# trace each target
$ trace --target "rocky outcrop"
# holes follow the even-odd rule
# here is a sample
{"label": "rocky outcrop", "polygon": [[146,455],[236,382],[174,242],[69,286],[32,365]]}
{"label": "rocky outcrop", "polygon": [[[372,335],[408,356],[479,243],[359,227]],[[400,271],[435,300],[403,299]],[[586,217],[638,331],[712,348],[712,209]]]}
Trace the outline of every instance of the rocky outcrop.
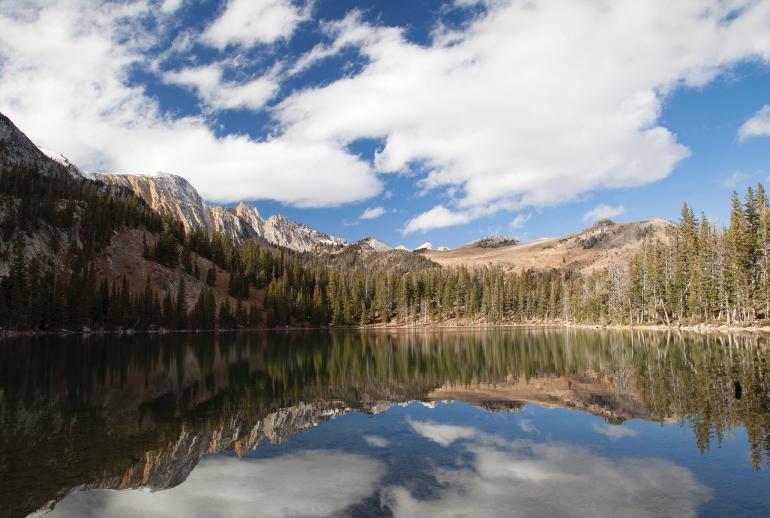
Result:
{"label": "rocky outcrop", "polygon": [[236,208],[209,205],[189,182],[182,177],[170,174],[146,175],[95,174],[95,178],[109,184],[121,186],[130,189],[161,214],[168,214],[180,220],[188,231],[198,228],[203,229],[209,236],[218,231],[236,243],[255,238],[262,239],[271,244],[291,249],[300,252],[310,252],[344,246],[348,243],[343,239],[313,229],[303,224],[291,221],[281,215],[274,215],[266,220],[262,218],[257,209],[242,201]]}
{"label": "rocky outcrop", "polygon": [[274,244],[302,252],[309,252],[318,250],[344,246],[348,243],[342,238],[335,237],[313,229],[303,224],[291,221],[281,215],[273,215],[265,222],[262,237],[269,242]]}
{"label": "rocky outcrop", "polygon": [[471,243],[471,245],[480,248],[497,248],[505,246],[510,246],[520,244],[516,239],[509,237],[494,235],[485,237]]}
{"label": "rocky outcrop", "polygon": [[391,250],[391,247],[379,240],[372,237],[368,237],[353,243],[354,246],[358,246],[363,251],[386,252]]}
{"label": "rocky outcrop", "polygon": [[35,169],[46,175],[67,175],[80,176],[79,171],[63,157],[58,160],[52,159],[36,145],[4,115],[0,113],[0,166],[4,167],[13,166],[20,166]]}

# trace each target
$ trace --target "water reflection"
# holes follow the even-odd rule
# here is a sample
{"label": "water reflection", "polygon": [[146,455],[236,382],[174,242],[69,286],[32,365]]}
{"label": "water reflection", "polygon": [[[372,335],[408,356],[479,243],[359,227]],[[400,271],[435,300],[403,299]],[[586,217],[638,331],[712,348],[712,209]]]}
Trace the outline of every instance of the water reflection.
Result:
{"label": "water reflection", "polygon": [[447,448],[457,441],[462,441],[458,455],[469,453],[466,461],[453,468],[435,468],[434,475],[440,488],[430,499],[418,498],[405,487],[390,487],[385,494],[385,504],[398,516],[678,516],[694,516],[699,506],[710,498],[711,491],[695,480],[690,471],[665,460],[652,458],[610,459],[575,446],[536,443],[528,440],[506,440],[496,435],[490,435],[473,428],[439,424],[432,422],[411,422],[413,429],[421,435]]}
{"label": "water reflection", "polygon": [[[664,460],[605,457],[580,446],[551,443],[552,426],[534,417],[506,421],[503,435],[477,429],[472,421],[442,423],[406,413],[399,425],[387,434],[375,428],[356,436],[361,447],[380,456],[363,455],[333,444],[354,435],[348,428],[313,445],[318,449],[285,451],[275,458],[254,459],[264,438],[278,446],[297,434],[354,411],[380,415],[397,402],[458,400],[488,412],[520,411],[525,404],[583,410],[593,435],[611,445],[640,438],[636,429],[617,425],[631,419],[685,425],[701,451],[720,445],[737,426],[745,429],[752,465],[760,469],[770,450],[770,399],[766,340],[754,337],[711,338],[652,333],[527,329],[514,331],[344,334],[177,335],[160,337],[33,338],[9,340],[0,345],[0,509],[5,516],[22,516],[61,498],[72,489],[165,489],[158,493],[82,491],[74,493],[54,509],[64,515],[103,514],[133,515],[146,504],[158,512],[207,516],[201,497],[233,517],[253,515],[256,504],[268,505],[260,515],[335,515],[358,501],[367,501],[366,514],[444,515],[448,509],[471,510],[488,501],[490,514],[512,504],[532,515],[547,497],[551,515],[575,508],[574,501],[595,502],[594,513],[613,514],[621,503],[644,513],[681,515],[693,512],[711,493],[686,469]],[[447,466],[429,466],[409,485],[386,474],[409,432],[435,444],[433,459],[444,456]],[[352,475],[350,481],[321,475],[322,482],[311,484],[311,477],[341,470]],[[295,495],[291,488],[306,486],[320,492]],[[248,498],[231,488],[251,487]],[[230,451],[237,457],[205,455]],[[490,498],[508,487],[503,499]],[[503,437],[514,429],[521,437]],[[280,495],[292,497],[282,505]]]}

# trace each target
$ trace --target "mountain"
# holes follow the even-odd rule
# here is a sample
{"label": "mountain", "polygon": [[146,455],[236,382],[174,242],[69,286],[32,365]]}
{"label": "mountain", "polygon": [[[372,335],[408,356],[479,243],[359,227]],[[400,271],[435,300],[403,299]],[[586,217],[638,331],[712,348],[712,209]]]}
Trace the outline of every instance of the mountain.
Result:
{"label": "mountain", "polygon": [[18,166],[37,170],[42,174],[52,176],[81,176],[79,170],[63,157],[53,159],[37,146],[4,115],[0,112],[0,164],[6,167],[13,166]]}
{"label": "mountain", "polygon": [[391,247],[379,240],[375,238],[371,237],[367,237],[354,243],[360,245],[362,249],[378,252],[386,252],[391,250]]}
{"label": "mountain", "polygon": [[[164,176],[154,190],[149,188],[140,198],[133,196],[135,186],[129,182],[113,182],[84,174],[62,156],[49,157],[6,117],[0,114],[0,279],[0,327],[11,329],[69,330],[100,329],[110,326],[127,329],[142,328],[153,320],[158,321],[160,300],[173,294],[175,302],[165,308],[177,307],[179,314],[188,313],[203,295],[207,297],[210,316],[220,305],[254,307],[255,319],[264,295],[252,285],[245,287],[241,276],[233,279],[227,264],[214,265],[214,257],[208,252],[182,249],[172,234],[163,235],[163,222],[145,200],[164,190],[184,193],[187,198],[176,207],[188,217],[206,218],[209,214],[194,205],[200,198],[187,182],[177,177]],[[248,226],[239,218],[234,218],[234,225]],[[209,271],[214,275],[209,279],[204,279]],[[105,313],[112,306],[111,317]]]}
{"label": "mountain", "polygon": [[237,244],[250,239],[259,238],[271,244],[291,249],[300,252],[310,252],[343,246],[347,244],[345,240],[313,229],[303,224],[291,221],[281,215],[275,215],[265,220],[254,207],[242,202],[235,208],[213,205],[209,205],[186,179],[172,174],[146,175],[130,174],[95,174],[95,178],[106,183],[130,189],[149,204],[154,210],[162,214],[170,214],[181,221],[187,231],[201,227],[209,236],[218,231]]}
{"label": "mountain", "polygon": [[[332,254],[325,261],[331,266],[360,267],[398,265],[397,271],[405,271],[406,265],[416,265],[414,258],[401,253],[405,248],[401,246],[394,249],[372,236],[348,245],[344,239],[321,232],[301,223],[293,222],[280,214],[264,219],[255,207],[241,201],[235,208],[208,204],[190,183],[182,177],[170,174],[147,175],[135,174],[103,174],[85,175],[61,155],[42,151],[36,146],[4,116],[0,115],[0,155],[5,166],[26,165],[43,173],[111,187],[114,192],[131,192],[156,212],[178,219],[187,231],[200,227],[208,235],[219,232],[236,245],[250,239],[296,251]],[[512,269],[524,268],[574,270],[588,272],[600,269],[617,259],[627,259],[647,238],[668,240],[669,232],[676,225],[661,218],[622,224],[604,219],[589,228],[564,237],[541,239],[526,244],[506,236],[487,236],[454,250],[443,248],[435,249],[428,241],[413,249],[430,262],[418,266],[427,267],[437,264],[445,266],[495,264]],[[141,239],[141,233],[134,232],[124,236],[133,242]],[[120,243],[113,239],[112,246],[120,251]],[[121,274],[113,267],[109,267],[110,274]],[[351,252],[336,256],[346,250]],[[0,272],[5,271],[0,263]]]}
{"label": "mountain", "polygon": [[444,252],[426,250],[422,253],[428,258],[444,266],[494,264],[513,269],[549,269],[574,270],[589,272],[603,268],[615,260],[626,260],[649,238],[667,241],[671,231],[676,225],[662,217],[629,223],[618,223],[608,220],[602,220],[584,230],[562,237],[540,239],[529,243],[521,243],[512,239],[493,236],[472,242],[460,248]]}
{"label": "mountain", "polygon": [[209,236],[216,230],[238,244],[248,239],[260,238],[269,243],[301,252],[313,251],[319,248],[332,248],[346,245],[346,240],[312,229],[305,225],[291,221],[279,214],[264,220],[255,208],[243,202],[234,209],[207,204],[193,186],[182,177],[170,174],[149,175],[133,174],[87,174],[82,172],[63,155],[43,149],[36,145],[5,116],[0,113],[0,162],[5,166],[20,166],[36,170],[43,174],[53,176],[68,176],[78,179],[85,179],[128,189],[144,200],[151,208],[162,214],[169,214],[180,220],[188,231],[200,226]]}
{"label": "mountain", "polygon": [[346,240],[313,229],[303,224],[291,221],[281,215],[273,215],[265,222],[262,237],[271,243],[301,252],[308,252],[344,246],[347,244]]}

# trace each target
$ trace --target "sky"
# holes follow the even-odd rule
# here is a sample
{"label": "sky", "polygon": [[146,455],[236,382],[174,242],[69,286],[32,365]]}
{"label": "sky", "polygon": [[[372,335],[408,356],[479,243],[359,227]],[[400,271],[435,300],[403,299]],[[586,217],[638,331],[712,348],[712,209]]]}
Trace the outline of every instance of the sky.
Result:
{"label": "sky", "polygon": [[604,217],[623,222],[662,216],[676,221],[684,200],[718,224],[726,221],[730,191],[770,180],[770,0],[417,0],[403,1],[301,0],[140,0],[128,2],[93,0],[5,0],[0,3],[0,111],[11,118],[36,144],[65,155],[83,170],[119,173],[176,173],[188,179],[207,201],[229,205],[247,199],[266,216],[278,213],[351,241],[373,235],[389,244],[458,246],[491,233],[529,240],[577,231]]}

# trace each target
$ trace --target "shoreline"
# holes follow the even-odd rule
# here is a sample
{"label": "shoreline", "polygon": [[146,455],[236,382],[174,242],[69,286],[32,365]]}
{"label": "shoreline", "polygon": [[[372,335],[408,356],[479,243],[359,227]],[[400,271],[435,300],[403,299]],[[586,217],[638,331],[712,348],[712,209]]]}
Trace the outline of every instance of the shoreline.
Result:
{"label": "shoreline", "polygon": [[481,330],[513,328],[552,328],[630,331],[685,332],[705,335],[714,334],[735,334],[770,335],[770,325],[758,326],[754,325],[738,326],[721,323],[681,324],[639,324],[635,325],[621,324],[607,324],[573,323],[557,321],[546,322],[498,323],[479,322],[475,323],[443,321],[445,322],[421,324],[400,323],[396,324],[376,324],[363,326],[357,325],[295,326],[214,329],[205,330],[197,329],[159,329],[137,330],[71,330],[45,331],[23,330],[0,330],[0,338],[44,336],[98,336],[119,335],[123,336],[146,335],[201,334],[209,334],[247,332],[247,333],[280,331],[289,332],[325,330],[330,331],[441,330]]}

